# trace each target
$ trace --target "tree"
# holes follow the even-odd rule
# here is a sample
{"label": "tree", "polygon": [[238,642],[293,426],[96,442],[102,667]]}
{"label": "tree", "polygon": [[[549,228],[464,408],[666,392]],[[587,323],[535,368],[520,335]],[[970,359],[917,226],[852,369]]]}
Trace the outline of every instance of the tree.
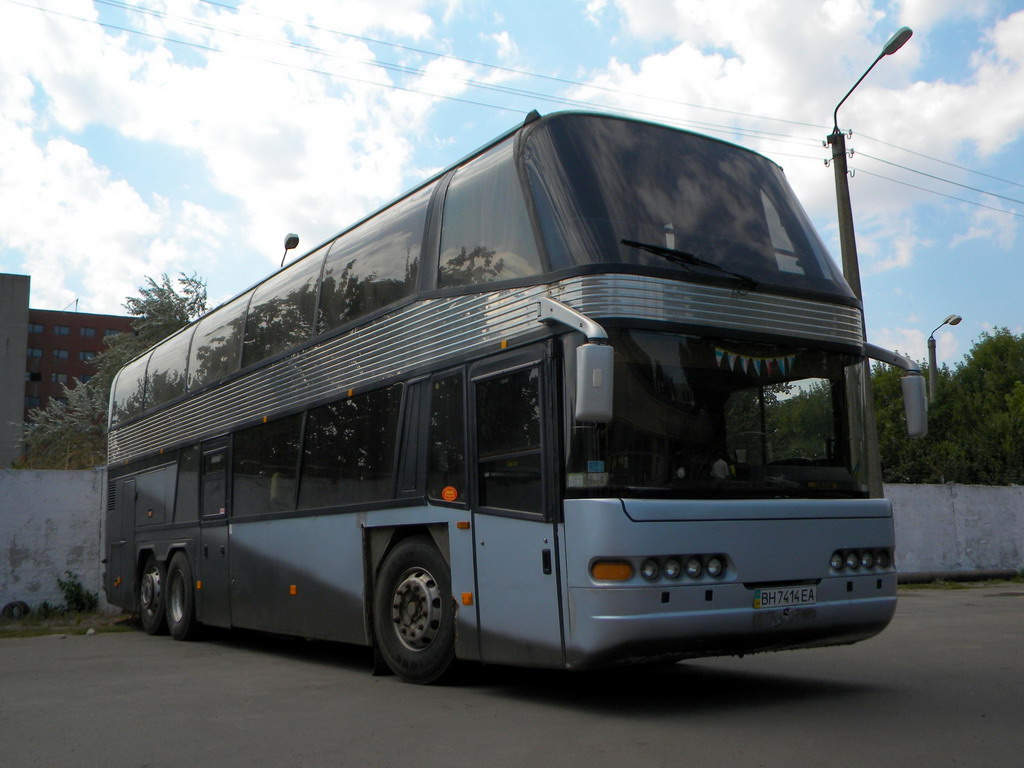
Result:
{"label": "tree", "polygon": [[937,371],[939,385],[929,411],[929,435],[919,441],[906,437],[899,384],[901,372],[879,365],[874,368],[872,378],[884,479],[888,482],[953,482],[969,484],[1024,484],[1024,334],[1015,335],[1003,327],[983,334],[962,362],[951,371],[946,366]]}
{"label": "tree", "polygon": [[174,282],[164,273],[158,283],[148,276],[137,297],[128,297],[124,305],[128,313],[136,318],[132,323],[133,333],[107,337],[107,348],[96,358],[97,374],[88,382],[64,388],[63,398],[50,400],[45,409],[32,409],[24,428],[23,438],[26,454],[18,466],[33,469],[75,469],[92,467],[105,462],[107,416],[110,388],[117,371],[127,362],[206,311],[207,297],[205,281],[195,275],[180,273]]}

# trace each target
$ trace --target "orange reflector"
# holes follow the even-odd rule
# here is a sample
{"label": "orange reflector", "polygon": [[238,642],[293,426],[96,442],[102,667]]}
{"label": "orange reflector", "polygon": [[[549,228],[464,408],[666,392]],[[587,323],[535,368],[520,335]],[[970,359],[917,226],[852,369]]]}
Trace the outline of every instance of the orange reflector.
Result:
{"label": "orange reflector", "polygon": [[264,424],[268,423],[268,417],[266,416],[265,415],[262,419],[262,423],[264,423]]}
{"label": "orange reflector", "polygon": [[197,579],[196,584],[196,589],[197,591],[202,589],[202,581]]}
{"label": "orange reflector", "polygon": [[591,573],[594,579],[601,581],[624,581],[630,579],[633,575],[633,568],[630,563],[621,561],[597,561],[591,565]]}
{"label": "orange reflector", "polygon": [[502,340],[500,344],[500,348],[504,350],[505,349],[507,349],[508,345],[508,341],[506,340]]}
{"label": "orange reflector", "polygon": [[352,397],[354,393],[354,389],[348,389],[347,391],[347,395],[348,397]]}
{"label": "orange reflector", "polygon": [[462,604],[468,606],[473,605],[473,593],[469,592],[465,592],[461,594]]}
{"label": "orange reflector", "polygon": [[292,584],[294,585],[290,585],[289,589],[289,593],[292,597],[297,595],[297,585]]}
{"label": "orange reflector", "polygon": [[458,521],[456,524],[457,529],[462,530],[470,530],[470,521]]}

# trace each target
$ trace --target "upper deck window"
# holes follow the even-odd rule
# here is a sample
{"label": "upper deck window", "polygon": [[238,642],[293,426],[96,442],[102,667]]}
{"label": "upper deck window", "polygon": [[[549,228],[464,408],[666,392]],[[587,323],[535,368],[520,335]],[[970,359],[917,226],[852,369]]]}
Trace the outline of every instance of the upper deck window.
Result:
{"label": "upper deck window", "polygon": [[445,198],[440,247],[438,288],[463,286],[533,276],[543,271],[513,157],[514,141],[508,140],[459,169],[451,182]]}
{"label": "upper deck window", "polygon": [[[850,290],[791,191],[779,167],[762,156],[727,143],[673,129],[632,121],[597,116],[563,115],[536,122],[523,136],[523,157],[553,269],[596,263],[617,263],[678,272],[681,278],[697,281],[723,280],[724,271],[683,263],[687,254],[771,288],[852,297]],[[623,239],[683,253],[679,260],[622,244]]]}
{"label": "upper deck window", "polygon": [[276,274],[257,287],[250,304],[246,321],[243,347],[242,368],[308,340],[312,336],[318,284],[324,257],[329,246],[325,246]]}
{"label": "upper deck window", "polygon": [[188,390],[194,390],[239,370],[242,337],[250,291],[207,315],[196,326],[188,363]]}
{"label": "upper deck window", "polygon": [[428,203],[433,188],[432,184],[402,200],[334,241],[325,263],[321,291],[318,333],[341,326],[408,296],[415,292]]}

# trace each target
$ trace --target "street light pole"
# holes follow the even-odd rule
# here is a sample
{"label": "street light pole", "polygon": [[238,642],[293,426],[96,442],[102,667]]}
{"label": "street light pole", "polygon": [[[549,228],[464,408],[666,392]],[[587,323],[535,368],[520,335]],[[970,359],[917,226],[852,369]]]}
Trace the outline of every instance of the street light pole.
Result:
{"label": "street light pole", "polygon": [[951,314],[944,319],[942,323],[933,330],[928,339],[928,356],[929,360],[928,387],[928,399],[929,403],[934,402],[934,397],[937,386],[936,340],[933,335],[941,328],[947,324],[953,326],[958,324],[962,321],[962,317],[955,314]]}
{"label": "street light pole", "polygon": [[879,61],[884,57],[895,53],[909,40],[913,33],[909,27],[901,27],[889,40],[874,61],[835,107],[833,132],[827,137],[828,143],[832,148],[832,157],[836,189],[842,265],[845,278],[858,299],[863,299],[862,294],[848,179],[846,136],[838,127],[838,110]]}
{"label": "street light pole", "polygon": [[[863,300],[848,178],[847,155],[845,136],[838,126],[838,110],[867,75],[884,56],[891,55],[901,48],[912,35],[910,27],[901,27],[888,41],[882,51],[835,107],[833,131],[828,137],[828,143],[832,148],[832,161],[835,178],[842,267],[844,275],[852,291],[863,307]],[[883,493],[882,478],[877,469],[881,464],[875,432],[876,427],[869,366],[866,362],[861,368],[861,376],[850,378],[850,397],[855,400],[860,399],[863,403],[865,418],[865,431],[862,435],[858,429],[850,436],[854,441],[863,443],[868,463],[867,486],[870,497],[881,497]],[[866,330],[862,315],[862,331],[866,341]]]}

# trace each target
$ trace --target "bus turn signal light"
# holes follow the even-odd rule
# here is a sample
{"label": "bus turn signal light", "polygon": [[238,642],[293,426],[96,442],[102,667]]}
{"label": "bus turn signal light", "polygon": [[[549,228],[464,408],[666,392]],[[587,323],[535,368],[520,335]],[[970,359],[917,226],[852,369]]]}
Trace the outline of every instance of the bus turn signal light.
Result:
{"label": "bus turn signal light", "polygon": [[624,581],[630,579],[633,575],[633,568],[630,563],[622,561],[597,561],[592,564],[591,569],[591,573],[594,579],[600,581]]}

